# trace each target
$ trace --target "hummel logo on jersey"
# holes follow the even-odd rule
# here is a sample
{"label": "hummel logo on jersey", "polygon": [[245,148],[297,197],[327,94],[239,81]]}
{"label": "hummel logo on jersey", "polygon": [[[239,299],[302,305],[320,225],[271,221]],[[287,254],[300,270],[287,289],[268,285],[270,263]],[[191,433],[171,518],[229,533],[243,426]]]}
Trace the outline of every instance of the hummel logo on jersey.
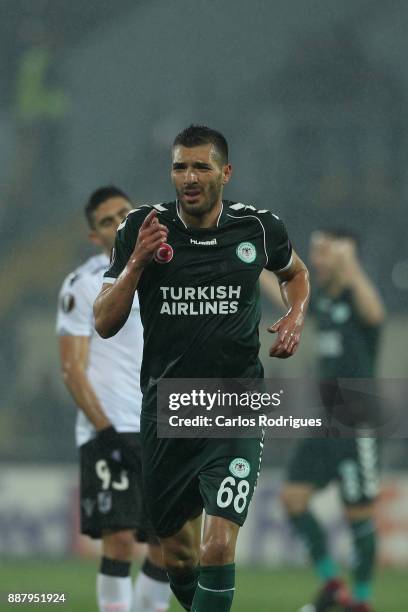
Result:
{"label": "hummel logo on jersey", "polygon": [[215,245],[217,244],[217,240],[216,238],[209,240],[203,241],[190,238],[190,243],[196,245],[207,245],[205,246]]}

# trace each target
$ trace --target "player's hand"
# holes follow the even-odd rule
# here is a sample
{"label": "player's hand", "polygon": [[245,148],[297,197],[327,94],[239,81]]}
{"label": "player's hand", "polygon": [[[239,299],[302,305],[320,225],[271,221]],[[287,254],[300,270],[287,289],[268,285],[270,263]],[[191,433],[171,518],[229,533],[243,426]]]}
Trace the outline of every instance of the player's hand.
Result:
{"label": "player's hand", "polygon": [[140,228],[134,250],[130,260],[139,267],[145,267],[153,258],[155,251],[159,248],[162,243],[166,242],[168,234],[168,228],[164,225],[159,223],[157,216],[157,210],[153,209],[147,216]]}
{"label": "player's hand", "polygon": [[300,342],[300,338],[304,323],[304,314],[297,312],[293,312],[290,310],[286,315],[282,317],[274,324],[267,329],[269,333],[276,333],[277,337],[275,342],[271,347],[269,351],[269,356],[284,359],[294,355]]}
{"label": "player's hand", "polygon": [[109,426],[97,432],[97,438],[100,448],[101,453],[106,457],[109,466],[112,472],[117,472],[123,469],[133,469],[133,464],[132,459],[124,441],[113,426]]}

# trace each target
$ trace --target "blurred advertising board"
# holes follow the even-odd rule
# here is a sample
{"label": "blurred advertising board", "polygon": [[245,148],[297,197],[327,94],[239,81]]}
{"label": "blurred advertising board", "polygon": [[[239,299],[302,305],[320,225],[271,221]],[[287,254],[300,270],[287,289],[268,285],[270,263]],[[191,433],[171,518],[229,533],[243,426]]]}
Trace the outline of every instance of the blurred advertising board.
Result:
{"label": "blurred advertising board", "polygon": [[[16,466],[3,467],[0,474],[0,557],[63,557],[75,555],[92,556],[98,554],[99,544],[79,535],[78,490],[78,475],[76,466]],[[300,566],[307,563],[307,555],[302,543],[294,537],[286,520],[279,498],[282,471],[265,468],[261,475],[245,527],[241,531],[238,543],[237,560],[243,564],[292,565]],[[376,511],[376,518],[381,537],[379,558],[382,565],[393,566],[408,566],[408,474],[400,471],[383,477],[381,494]],[[316,495],[313,501],[313,508],[327,528],[330,544],[339,561],[347,565],[351,562],[351,548],[348,530],[343,518],[336,488],[333,486]]]}

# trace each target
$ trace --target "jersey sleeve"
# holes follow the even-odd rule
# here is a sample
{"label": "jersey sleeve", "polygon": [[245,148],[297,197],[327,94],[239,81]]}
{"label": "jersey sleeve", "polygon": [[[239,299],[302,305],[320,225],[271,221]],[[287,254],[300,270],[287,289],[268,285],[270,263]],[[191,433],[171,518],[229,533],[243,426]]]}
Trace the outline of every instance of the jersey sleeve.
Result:
{"label": "jersey sleeve", "polygon": [[125,267],[134,249],[136,242],[139,230],[145,218],[153,208],[149,206],[143,206],[130,212],[126,218],[118,228],[114,246],[112,252],[110,266],[104,275],[103,282],[113,284]]}
{"label": "jersey sleeve", "polygon": [[86,278],[72,274],[64,281],[59,295],[56,328],[57,335],[61,336],[65,335],[76,336],[91,336],[93,333],[93,301],[87,289]]}
{"label": "jersey sleeve", "polygon": [[264,225],[265,237],[265,248],[267,259],[265,268],[271,271],[276,272],[282,271],[290,265],[292,258],[292,246],[287,233],[286,228],[282,220],[272,213],[268,212],[259,217]]}

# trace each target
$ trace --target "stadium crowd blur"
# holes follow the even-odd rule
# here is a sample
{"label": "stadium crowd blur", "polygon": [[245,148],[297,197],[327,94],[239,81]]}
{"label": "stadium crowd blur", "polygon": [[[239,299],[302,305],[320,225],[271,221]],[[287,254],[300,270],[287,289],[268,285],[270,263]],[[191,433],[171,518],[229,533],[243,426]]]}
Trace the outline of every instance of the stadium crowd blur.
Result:
{"label": "stadium crowd blur", "polygon": [[[74,407],[62,385],[57,365],[54,326],[57,292],[62,278],[83,260],[85,227],[81,212],[87,194],[98,185],[114,182],[131,194],[135,202],[160,201],[171,198],[168,151],[174,134],[190,122],[203,122],[220,129],[228,138],[236,174],[226,195],[281,214],[301,256],[306,258],[309,235],[318,226],[336,225],[356,230],[361,235],[363,263],[381,292],[388,310],[378,374],[386,379],[407,377],[408,219],[408,71],[405,53],[406,36],[401,24],[408,19],[408,4],[395,0],[392,12],[384,2],[375,0],[338,3],[315,2],[313,11],[302,1],[265,3],[264,11],[253,11],[248,0],[234,2],[235,18],[229,16],[228,2],[219,4],[218,20],[212,20],[211,3],[201,3],[197,15],[191,2],[178,1],[171,3],[124,0],[118,4],[103,0],[98,3],[3,0],[0,11],[1,88],[0,93],[0,236],[1,267],[0,320],[2,339],[0,350],[0,456],[3,461],[74,461]],[[301,351],[292,364],[276,364],[266,357],[270,339],[265,333],[263,353],[266,375],[313,376],[313,328],[309,325]],[[268,445],[265,463],[281,466],[287,454],[287,441],[280,440]],[[404,467],[405,440],[394,441],[385,455],[390,468]],[[263,329],[277,316],[265,300]],[[207,37],[198,37],[189,25],[196,16]]]}

